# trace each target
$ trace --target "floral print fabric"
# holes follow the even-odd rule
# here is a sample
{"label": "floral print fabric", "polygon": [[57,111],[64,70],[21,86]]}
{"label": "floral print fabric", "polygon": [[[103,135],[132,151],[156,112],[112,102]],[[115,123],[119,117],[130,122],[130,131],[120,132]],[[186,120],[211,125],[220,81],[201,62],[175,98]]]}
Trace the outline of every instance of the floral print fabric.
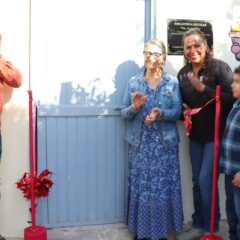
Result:
{"label": "floral print fabric", "polygon": [[[178,146],[170,148],[164,148],[162,141],[161,134],[157,120],[153,124],[148,125],[143,122],[142,126],[141,139],[140,145],[137,147],[130,145],[130,151],[129,174],[129,192],[128,215],[128,227],[130,232],[133,232],[138,235],[138,238],[149,238],[153,240],[157,240],[160,238],[167,238],[170,231],[180,232],[182,230],[183,222],[182,200],[181,196],[180,175],[178,156]],[[155,96],[156,91],[147,86],[147,92],[148,98],[144,105],[144,111],[145,115],[149,114],[154,106]]]}

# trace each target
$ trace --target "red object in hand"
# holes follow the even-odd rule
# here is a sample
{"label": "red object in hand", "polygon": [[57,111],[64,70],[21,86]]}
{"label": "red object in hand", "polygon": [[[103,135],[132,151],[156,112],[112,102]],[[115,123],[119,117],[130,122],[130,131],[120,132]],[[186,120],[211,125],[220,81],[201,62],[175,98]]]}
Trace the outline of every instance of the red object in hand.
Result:
{"label": "red object in hand", "polygon": [[186,135],[189,136],[191,132],[192,127],[191,116],[196,114],[202,110],[202,109],[208,105],[213,101],[216,99],[214,98],[213,98],[210,100],[204,105],[202,107],[196,108],[190,109],[192,108],[188,108],[188,110],[186,110],[186,113],[184,117],[184,123],[186,130]]}
{"label": "red object in hand", "polygon": [[192,126],[191,120],[190,119],[190,115],[188,114],[186,114],[184,119],[184,123],[186,130],[186,135],[189,136],[191,132]]}
{"label": "red object in hand", "polygon": [[184,123],[186,130],[186,135],[189,136],[191,132],[192,128],[191,116],[196,114],[203,108],[196,108],[192,109],[188,108],[190,109],[186,110],[186,114],[184,118]]}

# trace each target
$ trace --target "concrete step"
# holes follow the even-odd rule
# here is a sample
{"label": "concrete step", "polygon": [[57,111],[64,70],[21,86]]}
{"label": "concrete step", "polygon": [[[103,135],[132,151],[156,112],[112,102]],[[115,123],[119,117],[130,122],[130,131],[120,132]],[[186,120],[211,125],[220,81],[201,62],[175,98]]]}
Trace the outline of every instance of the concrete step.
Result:
{"label": "concrete step", "polygon": [[[126,225],[122,223],[118,223],[120,224],[110,224],[100,225],[86,226],[76,227],[62,228],[58,228],[48,229],[47,232],[47,239],[50,240],[131,240],[133,239],[133,235],[129,233]],[[226,220],[222,220],[220,223],[220,232],[221,236],[224,240],[228,240],[228,230]],[[169,240],[173,240],[175,239],[174,234],[171,234],[168,239]],[[6,240],[21,240],[23,239],[17,238],[6,238]]]}

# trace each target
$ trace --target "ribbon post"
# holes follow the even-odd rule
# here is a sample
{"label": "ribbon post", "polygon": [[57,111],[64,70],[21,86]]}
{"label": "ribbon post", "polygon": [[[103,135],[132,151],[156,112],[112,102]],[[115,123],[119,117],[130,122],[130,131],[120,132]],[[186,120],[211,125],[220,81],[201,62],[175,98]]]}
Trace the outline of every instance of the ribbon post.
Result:
{"label": "ribbon post", "polygon": [[30,90],[28,91],[29,97],[29,149],[30,167],[30,171],[31,191],[31,209],[30,207],[31,214],[31,218],[32,226],[28,227],[24,229],[24,240],[47,240],[47,236],[46,229],[44,226],[36,226],[36,206],[35,187],[35,166],[33,137],[33,119],[32,102],[33,100],[32,95],[32,91]]}
{"label": "ribbon post", "polygon": [[220,111],[220,98],[221,86],[219,85],[217,85],[216,90],[216,94],[215,98],[216,102],[215,117],[215,125],[214,144],[214,157],[213,168],[212,187],[212,196],[211,215],[210,230],[210,234],[206,235],[201,237],[200,240],[223,240],[222,238],[216,235],[214,235],[215,214],[216,206],[216,201],[217,181],[218,160],[219,144],[219,131]]}

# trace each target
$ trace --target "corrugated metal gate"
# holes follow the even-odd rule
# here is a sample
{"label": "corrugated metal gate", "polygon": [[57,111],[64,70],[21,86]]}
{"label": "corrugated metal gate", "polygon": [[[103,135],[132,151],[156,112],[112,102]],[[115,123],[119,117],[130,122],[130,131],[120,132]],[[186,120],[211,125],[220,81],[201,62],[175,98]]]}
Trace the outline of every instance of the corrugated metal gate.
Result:
{"label": "corrugated metal gate", "polygon": [[39,201],[37,211],[37,218],[38,224],[43,224],[48,227],[74,226],[106,223],[123,222],[125,218],[126,208],[127,156],[127,146],[123,138],[125,125],[121,119],[119,109],[127,80],[141,68],[142,58],[141,54],[145,34],[145,14],[146,1],[124,0],[117,1],[107,0],[102,1],[96,0],[82,2],[77,0],[61,0],[43,1],[32,0],[32,40],[31,79],[33,92],[39,107],[38,111],[39,171],[46,168],[54,172],[53,178],[54,184],[48,199]]}

